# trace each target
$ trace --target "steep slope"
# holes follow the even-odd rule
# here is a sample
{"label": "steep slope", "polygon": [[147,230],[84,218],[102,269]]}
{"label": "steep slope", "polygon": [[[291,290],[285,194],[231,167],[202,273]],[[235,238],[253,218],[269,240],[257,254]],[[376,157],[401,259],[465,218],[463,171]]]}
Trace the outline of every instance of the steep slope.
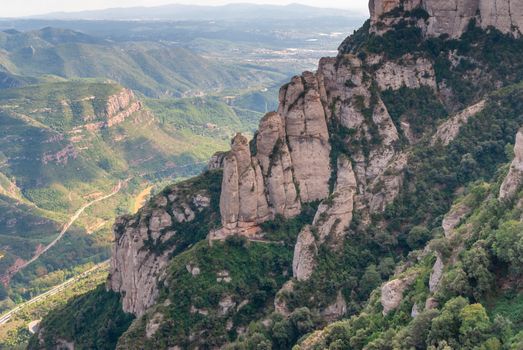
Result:
{"label": "steep slope", "polygon": [[[521,271],[517,258],[518,230],[521,215],[518,203],[521,180],[521,136],[515,137],[522,124],[523,41],[518,24],[522,15],[510,1],[433,2],[429,1],[370,1],[372,19],[340,46],[338,57],[321,59],[317,72],[305,72],[281,88],[278,111],[265,115],[252,141],[238,133],[232,142],[230,152],[214,156],[211,167],[222,168],[218,223],[217,193],[212,201],[213,215],[198,218],[196,212],[205,212],[194,200],[202,187],[179,187],[157,198],[140,214],[117,222],[109,288],[122,294],[123,310],[138,316],[129,329],[119,338],[117,349],[173,348],[287,349],[298,343],[304,349],[328,348],[385,349],[508,348],[520,340],[507,330],[510,317],[517,332],[522,330],[520,318],[506,312],[507,305],[520,305],[505,290],[518,291]],[[194,246],[162,243],[194,233]],[[302,336],[348,315],[354,318],[336,323],[299,341]],[[48,329],[42,334],[56,342],[60,335]],[[196,223],[202,230],[177,226],[183,222]],[[514,144],[515,159],[507,170]],[[479,302],[485,302],[491,315],[486,312]]]}

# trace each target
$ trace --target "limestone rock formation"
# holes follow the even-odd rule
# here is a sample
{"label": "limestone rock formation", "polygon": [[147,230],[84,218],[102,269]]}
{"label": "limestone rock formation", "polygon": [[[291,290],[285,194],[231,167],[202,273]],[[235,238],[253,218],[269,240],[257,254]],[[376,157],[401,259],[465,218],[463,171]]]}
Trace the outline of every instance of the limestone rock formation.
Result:
{"label": "limestone rock formation", "polygon": [[288,280],[278,292],[275,297],[274,304],[274,306],[275,312],[285,316],[291,315],[285,298],[287,294],[293,293],[294,289],[294,281],[292,280]]}
{"label": "limestone rock formation", "polygon": [[309,279],[313,272],[315,264],[315,258],[317,251],[317,246],[316,241],[310,226],[306,226],[300,233],[295,246],[293,264],[293,277],[301,281]]}
{"label": "limestone rock formation", "polygon": [[431,61],[423,57],[415,58],[409,54],[401,58],[401,63],[391,61],[385,62],[381,68],[376,73],[376,81],[380,90],[386,90],[388,89],[397,90],[402,87],[415,88],[426,86],[436,89],[436,81],[434,68]]}
{"label": "limestone rock formation", "polygon": [[256,224],[267,220],[269,216],[269,210],[265,193],[265,189],[261,169],[256,158],[251,157],[248,139],[239,134],[233,139],[231,152],[226,156],[224,160],[222,189],[220,201],[220,206],[224,235],[228,232],[242,233],[249,236],[257,232]]}
{"label": "limestone rock formation", "polygon": [[[84,117],[83,120],[86,123],[72,130],[74,134],[82,130],[95,131],[105,128],[109,128],[120,124],[133,115],[138,112],[145,112],[141,101],[137,100],[132,90],[128,89],[123,89],[116,94],[109,96],[105,104],[104,110],[98,115],[89,115]],[[93,96],[85,98],[92,100],[96,99],[96,97]],[[68,101],[62,101],[62,104],[68,106]]]}
{"label": "limestone rock formation", "polygon": [[407,289],[413,283],[417,276],[417,274],[412,273],[402,278],[395,279],[391,281],[384,284],[381,289],[381,302],[383,309],[383,315],[387,315],[391,311],[398,308],[403,299],[403,294]]}
{"label": "limestone rock formation", "polygon": [[224,165],[224,160],[227,154],[226,152],[216,152],[211,158],[208,163],[207,168],[209,170],[221,169]]}
{"label": "limestone rock formation", "polygon": [[357,190],[357,184],[350,160],[345,156],[339,156],[337,164],[337,181],[333,194],[321,203],[316,213],[312,226],[306,226],[300,233],[295,248],[293,262],[293,276],[299,280],[305,280],[309,279],[314,269],[317,247],[329,240],[329,244],[334,248],[338,247],[342,244],[345,233],[352,220],[354,205],[354,200]]}
{"label": "limestone rock formation", "polygon": [[338,292],[336,299],[334,303],[330,305],[321,312],[322,317],[328,322],[332,322],[340,318],[346,314],[347,310],[347,305],[344,297],[341,292]]}
{"label": "limestone rock formation", "polygon": [[320,242],[323,243],[329,235],[334,240],[340,242],[343,234],[346,229],[352,221],[352,217],[354,205],[354,196],[356,195],[357,185],[355,176],[350,160],[345,156],[338,157],[337,172],[337,181],[335,189],[332,195],[320,205],[313,221],[313,226],[317,227]]}
{"label": "limestone rock formation", "polygon": [[442,222],[442,226],[446,238],[451,238],[454,234],[454,230],[458,225],[464,217],[465,217],[470,213],[471,209],[464,203],[459,203],[451,208],[451,209],[444,217]]}
{"label": "limestone rock formation", "polygon": [[274,217],[278,214],[288,218],[298,215],[301,210],[301,204],[323,199],[329,195],[329,180],[331,175],[329,135],[324,107],[321,101],[318,79],[313,73],[305,72],[302,77],[296,77],[280,90],[280,106],[278,111],[267,114],[262,120],[254,143],[256,152],[253,156],[247,139],[239,134],[233,140],[231,150],[224,159],[224,175],[221,200],[221,207],[223,229],[213,234],[212,238],[222,238],[228,235],[238,233],[251,236],[257,232],[257,225]]}
{"label": "limestone rock formation", "polygon": [[[194,220],[195,213],[202,210],[210,205],[209,195],[205,190],[187,196],[182,185],[171,189],[168,193],[158,196],[135,216],[124,216],[117,219],[113,228],[115,239],[110,266],[110,272],[106,287],[122,294],[122,306],[124,311],[140,316],[145,312],[147,308],[153,305],[158,295],[158,280],[163,270],[170,260],[170,253],[175,249],[175,245],[169,245],[161,252],[152,252],[150,245],[160,245],[168,243],[170,239],[176,236],[175,224]],[[196,273],[194,268],[192,273]]]}
{"label": "limestone rock formation", "polygon": [[519,130],[516,136],[516,142],[514,148],[514,152],[515,156],[511,164],[509,172],[507,176],[504,180],[500,189],[499,198],[501,200],[510,200],[517,192],[521,187],[523,183],[523,130]]}
{"label": "limestone rock formation", "polygon": [[375,32],[385,32],[389,26],[398,22],[397,12],[389,17],[393,10],[407,11],[411,12],[419,8],[423,9],[428,15],[427,19],[419,18],[417,23],[423,30],[426,36],[435,37],[443,34],[447,34],[455,38],[460,37],[472,19],[475,19],[480,27],[487,28],[491,26],[505,33],[511,33],[519,36],[523,27],[523,5],[520,1],[502,0],[378,0],[371,0],[369,6],[371,14],[371,21]]}
{"label": "limestone rock formation", "polygon": [[429,289],[431,293],[432,293],[436,292],[440,282],[443,275],[444,265],[443,260],[440,253],[436,253],[437,259],[432,269],[432,271],[430,275],[429,284]]}
{"label": "limestone rock formation", "polygon": [[[450,211],[445,215],[442,221],[442,227],[444,231],[444,234],[447,239],[451,239],[455,233],[455,229],[464,218],[470,213],[471,209],[463,202],[452,207]],[[429,283],[429,289],[431,293],[437,292],[444,273],[445,263],[441,254],[442,253],[436,252],[436,261],[433,266],[430,276]],[[454,257],[458,254],[461,247],[454,247],[452,255]]]}
{"label": "limestone rock formation", "polygon": [[441,142],[442,145],[446,146],[458,136],[461,127],[467,123],[469,119],[473,117],[482,111],[483,111],[486,105],[486,101],[483,100],[469,107],[453,116],[438,127],[436,134],[435,134],[432,139],[430,144],[434,146],[437,142]]}

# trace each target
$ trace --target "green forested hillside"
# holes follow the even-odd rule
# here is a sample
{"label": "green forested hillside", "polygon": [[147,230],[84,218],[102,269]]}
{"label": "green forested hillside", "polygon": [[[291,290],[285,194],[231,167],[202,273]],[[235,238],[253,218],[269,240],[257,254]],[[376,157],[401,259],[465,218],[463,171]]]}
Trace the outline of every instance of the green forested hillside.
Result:
{"label": "green forested hillside", "polygon": [[55,79],[48,82],[16,88],[0,90],[0,205],[2,209],[0,220],[0,270],[5,271],[19,259],[28,260],[57,236],[62,226],[79,208],[93,200],[111,192],[120,180],[123,188],[113,197],[86,209],[66,235],[47,253],[12,278],[10,292],[14,298],[29,297],[52,286],[55,280],[42,281],[49,272],[64,270],[69,277],[74,271],[74,267],[89,261],[100,261],[109,258],[110,228],[115,216],[129,212],[134,206],[134,196],[144,188],[156,182],[187,177],[200,171],[214,152],[226,149],[231,135],[237,130],[253,130],[253,122],[244,120],[221,98],[167,99],[163,100],[145,99],[141,101],[131,94],[128,102],[110,113],[117,116],[131,108],[139,108],[120,122],[108,127],[89,129],[89,125],[105,123],[112,118],[108,114],[108,101],[115,101],[114,96],[130,94],[119,85],[108,81],[83,79],[69,80]]}

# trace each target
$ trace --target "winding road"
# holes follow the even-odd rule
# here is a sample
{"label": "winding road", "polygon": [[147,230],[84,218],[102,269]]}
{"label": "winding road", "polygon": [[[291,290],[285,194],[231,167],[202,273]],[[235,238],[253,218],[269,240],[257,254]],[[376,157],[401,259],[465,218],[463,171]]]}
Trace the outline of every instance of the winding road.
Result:
{"label": "winding road", "polygon": [[45,253],[60,241],[68,230],[85,210],[95,204],[102,201],[107,199],[117,194],[122,188],[124,183],[128,182],[130,180],[128,179],[124,181],[120,181],[113,189],[112,192],[102,197],[96,199],[86,204],[76,211],[74,215],[70,219],[63,227],[58,236],[50,243],[31,258],[31,259],[8,272],[7,275],[0,276],[0,280],[9,283],[10,279],[17,273],[22,270],[41,257]]}

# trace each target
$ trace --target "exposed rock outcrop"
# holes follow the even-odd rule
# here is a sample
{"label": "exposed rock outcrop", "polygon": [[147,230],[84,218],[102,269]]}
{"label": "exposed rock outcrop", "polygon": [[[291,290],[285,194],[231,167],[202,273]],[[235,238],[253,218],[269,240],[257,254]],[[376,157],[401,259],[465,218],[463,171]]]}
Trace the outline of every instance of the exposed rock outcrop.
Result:
{"label": "exposed rock outcrop", "polygon": [[[471,208],[467,206],[464,202],[461,202],[451,208],[451,209],[444,217],[442,221],[442,227],[444,232],[445,238],[452,239],[455,233],[455,229],[466,216],[470,214]],[[440,252],[435,252],[436,259],[431,272],[429,282],[429,289],[431,293],[437,292],[442,278],[445,266],[445,263]],[[454,248],[452,255],[453,257],[457,256],[459,251],[462,247],[459,246]]]}
{"label": "exposed rock outcrop", "polygon": [[[123,310],[139,316],[143,315],[147,308],[153,305],[158,295],[158,280],[169,261],[171,252],[177,247],[168,244],[160,251],[152,251],[152,246],[161,246],[177,235],[175,224],[194,220],[197,212],[206,208],[210,205],[209,194],[205,191],[201,191],[187,195],[186,187],[182,184],[169,189],[170,191],[156,197],[135,216],[126,216],[118,218],[115,223],[113,229],[116,241],[113,247],[110,269],[110,273],[106,287],[122,294],[122,304]],[[197,275],[197,267],[190,267],[193,275]]]}
{"label": "exposed rock outcrop", "polygon": [[455,229],[459,224],[470,212],[471,208],[462,202],[452,207],[450,211],[444,216],[442,223],[442,227],[446,238],[452,238]]}
{"label": "exposed rock outcrop", "polygon": [[429,289],[431,293],[432,293],[436,292],[440,282],[443,275],[444,265],[443,260],[440,253],[436,253],[437,258],[430,275],[429,284]]}
{"label": "exposed rock outcrop", "polygon": [[482,111],[483,111],[486,105],[486,100],[482,100],[476,104],[469,107],[453,116],[438,127],[437,131],[433,137],[430,144],[434,146],[438,142],[445,146],[449,145],[459,134],[459,132],[462,126],[468,123],[469,119],[473,117]]}
{"label": "exposed rock outcrop", "polygon": [[295,248],[293,262],[293,276],[299,280],[306,280],[310,278],[314,269],[317,247],[329,240],[329,245],[335,249],[341,245],[346,231],[352,220],[354,205],[354,199],[357,189],[357,184],[350,160],[345,156],[339,156],[337,164],[337,180],[335,189],[332,195],[321,203],[316,213],[312,226],[306,226],[300,233]]}
{"label": "exposed rock outcrop", "polygon": [[313,222],[313,226],[317,228],[319,241],[320,245],[329,237],[335,242],[341,243],[345,231],[350,224],[352,220],[354,205],[354,196],[356,195],[357,185],[355,175],[352,169],[352,165],[349,159],[345,156],[339,156],[337,164],[337,180],[334,192],[329,198],[321,203],[318,209]]}
{"label": "exposed rock outcrop", "polygon": [[387,315],[391,311],[399,307],[403,299],[403,295],[406,290],[410,287],[416,278],[418,274],[412,273],[402,278],[395,279],[391,281],[384,284],[381,289],[381,302],[383,309],[383,315]]}
{"label": "exposed rock outcrop", "polygon": [[511,199],[517,192],[523,184],[523,130],[519,130],[516,136],[516,142],[514,148],[514,158],[511,164],[509,172],[507,176],[504,180],[501,186],[499,195],[499,199],[503,201]]}
{"label": "exposed rock outcrop", "polygon": [[294,291],[294,281],[292,280],[288,280],[278,292],[275,297],[274,304],[275,312],[285,316],[291,315],[286,301],[286,296]]}
{"label": "exposed rock outcrop", "polygon": [[[83,121],[86,124],[76,127],[70,132],[74,134],[84,130],[93,132],[105,128],[109,128],[122,123],[128,118],[136,113],[141,111],[145,113],[142,102],[137,100],[132,90],[124,88],[119,92],[108,97],[103,110],[96,115],[87,115],[83,117]],[[62,103],[67,109],[70,104],[66,101],[62,101]],[[86,100],[96,100],[95,96],[86,97]]]}
{"label": "exposed rock outcrop", "polygon": [[455,38],[460,37],[472,19],[475,19],[480,27],[487,28],[491,26],[505,33],[520,35],[523,24],[523,5],[520,1],[501,0],[377,0],[370,0],[371,23],[375,32],[382,32],[399,20],[397,12],[392,15],[394,10],[398,11],[411,12],[419,8],[425,10],[427,15],[426,20],[422,15],[418,19],[418,24],[423,30],[426,36],[435,37],[445,34]]}
{"label": "exposed rock outcrop", "polygon": [[306,226],[300,233],[297,240],[294,251],[293,266],[293,277],[301,281],[309,279],[313,272],[315,264],[315,259],[317,252],[317,246],[316,241],[310,226]]}
{"label": "exposed rock outcrop", "polygon": [[435,72],[431,61],[425,58],[420,57],[416,58],[409,54],[404,56],[400,61],[401,63],[391,61],[385,62],[381,68],[376,73],[376,81],[380,90],[386,90],[388,89],[397,90],[402,87],[406,87],[414,89],[426,86],[436,89],[436,83]]}
{"label": "exposed rock outcrop", "polygon": [[274,217],[278,214],[287,217],[293,217],[300,213],[302,204],[326,198],[329,194],[329,179],[331,175],[329,136],[324,108],[320,98],[320,88],[316,75],[307,71],[302,77],[296,77],[280,90],[280,106],[278,111],[267,114],[261,121],[255,141],[256,154],[252,155],[248,140],[240,134],[233,139],[231,150],[224,159],[224,175],[220,205],[222,216],[223,229],[211,236],[215,238],[222,238],[228,235],[238,233],[251,236],[257,232],[257,225]]}
{"label": "exposed rock outcrop", "polygon": [[344,297],[341,292],[338,292],[336,299],[334,303],[330,305],[321,312],[322,317],[328,322],[332,322],[342,317],[346,314],[347,310],[347,305]]}
{"label": "exposed rock outcrop", "polygon": [[221,169],[224,165],[224,161],[227,154],[226,152],[216,152],[211,158],[208,163],[207,168],[209,170]]}

